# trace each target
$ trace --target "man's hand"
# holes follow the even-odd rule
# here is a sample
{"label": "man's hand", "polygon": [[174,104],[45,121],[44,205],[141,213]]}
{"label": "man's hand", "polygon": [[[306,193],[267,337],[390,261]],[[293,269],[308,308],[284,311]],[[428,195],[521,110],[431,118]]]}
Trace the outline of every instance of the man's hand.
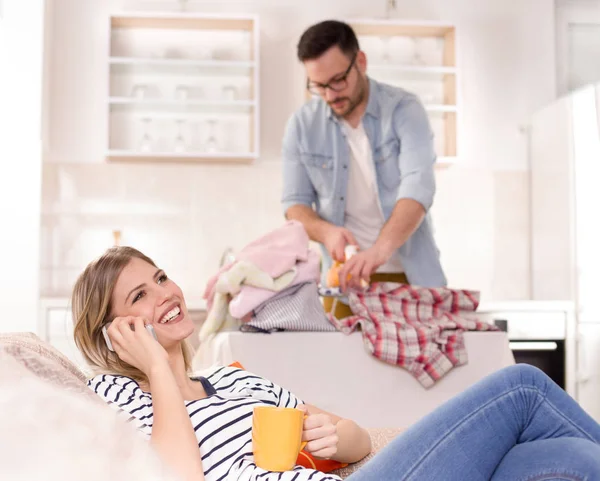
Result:
{"label": "man's hand", "polygon": [[347,245],[358,245],[353,235],[348,229],[333,225],[329,225],[325,233],[323,244],[333,259],[339,262],[344,262],[345,258],[344,250]]}
{"label": "man's hand", "polygon": [[359,288],[362,280],[368,283],[372,274],[382,265],[389,260],[393,252],[389,252],[375,245],[374,246],[356,254],[346,261],[339,271],[340,288],[343,293],[348,287]]}

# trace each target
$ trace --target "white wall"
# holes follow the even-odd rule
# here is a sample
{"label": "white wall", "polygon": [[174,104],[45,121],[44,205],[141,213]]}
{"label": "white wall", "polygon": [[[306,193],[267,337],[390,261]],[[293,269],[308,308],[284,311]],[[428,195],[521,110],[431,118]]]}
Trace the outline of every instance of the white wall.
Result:
{"label": "white wall", "polygon": [[[532,111],[543,106],[555,97],[554,28],[554,6],[549,0],[525,0],[520,2],[464,0],[399,0],[395,17],[420,20],[435,20],[453,23],[457,26],[459,51],[458,59],[461,76],[460,87],[463,111],[459,144],[464,163],[480,168],[509,169],[526,169],[524,144],[517,127]],[[56,66],[52,74],[53,114],[51,118],[51,149],[48,161],[100,161],[103,154],[106,125],[104,104],[108,74],[105,59],[108,39],[107,18],[109,12],[132,8],[131,4],[123,1],[83,2],[76,0],[57,0],[53,44]],[[313,22],[328,17],[382,17],[386,1],[343,0],[324,2],[320,0],[188,2],[191,10],[259,13],[261,22],[262,73],[261,80],[263,128],[263,157],[270,159],[278,155],[283,122],[303,100],[303,72],[295,57],[295,45],[304,28]],[[139,4],[146,9],[173,9],[177,2],[146,1]]]}
{"label": "white wall", "polygon": [[[50,76],[51,106],[45,174],[45,209],[65,207],[66,197],[79,195],[98,202],[101,198],[135,203],[141,200],[175,208],[177,216],[153,221],[153,239],[133,225],[123,241],[146,245],[155,257],[170,263],[190,296],[198,296],[226,244],[238,247],[282,221],[278,203],[280,192],[279,151],[284,122],[304,98],[302,69],[295,59],[295,44],[306,25],[324,18],[382,17],[386,1],[343,0],[267,1],[189,1],[191,10],[260,13],[261,28],[261,159],[252,166],[217,168],[213,166],[103,166],[102,159],[106,134],[107,51],[107,15],[123,9],[176,9],[176,2],[145,1],[137,6],[123,1],[85,2],[78,0],[56,0],[52,45],[53,65]],[[458,37],[461,107],[459,138],[460,165],[438,172],[439,190],[433,212],[444,265],[452,286],[480,289],[485,299],[520,299],[529,297],[527,148],[518,126],[533,112],[555,97],[554,28],[554,4],[547,0],[506,1],[502,0],[400,0],[396,17],[417,20],[437,20],[456,24]],[[81,234],[82,223],[49,216],[45,224],[43,262],[65,262],[65,275],[58,280],[47,268],[45,293],[68,292],[68,285],[79,268],[103,242],[109,242],[110,230],[116,223],[106,219],[95,225],[95,236]],[[181,191],[173,197],[155,188],[155,181],[165,174],[181,180]],[[128,181],[142,180],[136,192],[127,189]],[[168,243],[157,240],[168,228],[171,235]],[[152,197],[143,192],[147,187],[156,194]],[[89,165],[68,166],[72,161]]]}
{"label": "white wall", "polygon": [[0,331],[36,331],[39,288],[39,246],[42,155],[41,148],[43,45],[44,1],[3,0],[3,7],[0,16],[0,161],[3,171],[0,175],[0,263],[3,273],[0,278]]}

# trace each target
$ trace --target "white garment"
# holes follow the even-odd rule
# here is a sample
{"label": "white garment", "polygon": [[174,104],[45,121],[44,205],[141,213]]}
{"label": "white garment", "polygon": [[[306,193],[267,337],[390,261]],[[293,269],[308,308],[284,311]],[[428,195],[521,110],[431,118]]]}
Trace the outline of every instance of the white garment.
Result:
{"label": "white garment", "polygon": [[[361,121],[356,129],[343,120],[342,124],[350,150],[350,157],[348,165],[349,171],[344,222],[344,226],[352,232],[362,251],[373,245],[378,237],[385,221],[379,198],[375,170],[370,143]],[[377,269],[378,272],[395,273],[403,272],[402,264],[397,249],[388,261]]]}

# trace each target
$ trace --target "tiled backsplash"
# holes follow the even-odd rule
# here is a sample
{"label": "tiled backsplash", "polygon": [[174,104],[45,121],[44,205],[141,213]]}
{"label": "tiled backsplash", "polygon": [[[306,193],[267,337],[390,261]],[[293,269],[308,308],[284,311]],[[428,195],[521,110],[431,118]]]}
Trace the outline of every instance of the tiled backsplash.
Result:
{"label": "tiled backsplash", "polygon": [[[120,164],[45,164],[43,177],[42,272],[42,296],[68,296],[76,277],[89,261],[113,244],[113,230],[121,231],[121,243],[134,246],[153,258],[180,284],[189,300],[199,300],[209,277],[216,272],[223,251],[228,247],[238,250],[250,241],[284,222],[280,202],[281,182],[279,162],[259,161],[252,165]],[[483,299],[524,299],[529,295],[528,218],[528,184],[526,172],[496,172],[455,167],[437,171],[438,192],[432,213],[443,262],[451,286],[481,290]]]}

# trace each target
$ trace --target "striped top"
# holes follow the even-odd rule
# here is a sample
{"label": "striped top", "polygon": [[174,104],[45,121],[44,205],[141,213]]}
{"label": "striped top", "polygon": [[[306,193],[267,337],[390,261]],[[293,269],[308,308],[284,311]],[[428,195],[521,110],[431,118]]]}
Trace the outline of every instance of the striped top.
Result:
{"label": "striped top", "polygon": [[[282,407],[295,407],[302,402],[295,395],[265,379],[244,370],[232,367],[218,367],[205,374],[205,378],[193,378],[203,383],[207,395],[204,399],[184,401],[194,429],[200,450],[206,481],[309,481],[342,480],[336,476],[297,466],[291,471],[283,473],[265,471],[254,464],[252,450],[252,415],[254,407],[268,405]],[[138,430],[149,440],[153,424],[153,410],[151,394],[142,390],[137,382],[123,375],[96,375],[87,385],[128,421],[134,423]]]}

